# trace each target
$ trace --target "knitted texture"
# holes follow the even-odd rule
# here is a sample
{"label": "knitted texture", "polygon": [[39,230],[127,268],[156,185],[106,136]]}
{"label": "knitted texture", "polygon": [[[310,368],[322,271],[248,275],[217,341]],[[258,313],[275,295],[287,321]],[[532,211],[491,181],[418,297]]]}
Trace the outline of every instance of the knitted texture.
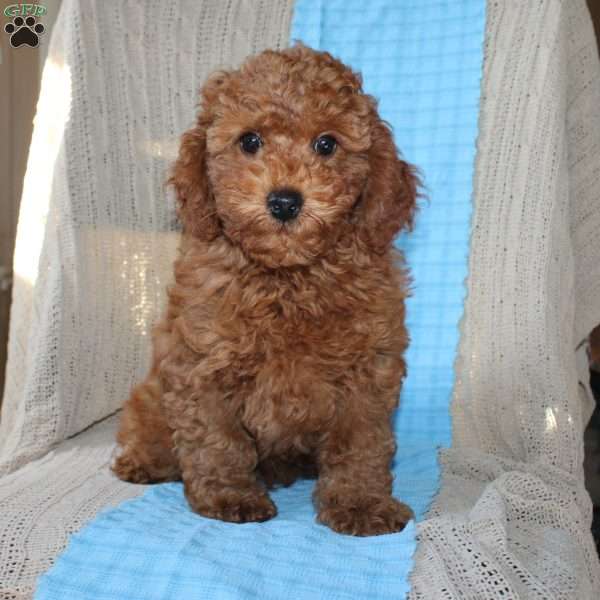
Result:
{"label": "knitted texture", "polygon": [[109,2],[63,0],[43,79],[18,226],[15,261],[15,278],[6,383],[0,428],[0,474],[8,473],[45,453],[54,445],[120,408],[133,383],[141,380],[149,366],[149,331],[162,309],[178,240],[173,203],[165,202],[165,175],[176,153],[180,134],[193,124],[199,86],[212,69],[237,65],[248,55],[268,47],[286,47],[292,3],[273,0],[151,1],[136,0],[116,6]]}
{"label": "knitted texture", "polygon": [[0,600],[27,600],[32,597],[35,583],[39,575],[50,567],[67,544],[70,536],[95,517],[98,511],[113,506],[142,492],[146,486],[135,486],[118,481],[108,469],[114,448],[117,419],[113,417],[62,444],[55,450],[2,479],[0,485]]}

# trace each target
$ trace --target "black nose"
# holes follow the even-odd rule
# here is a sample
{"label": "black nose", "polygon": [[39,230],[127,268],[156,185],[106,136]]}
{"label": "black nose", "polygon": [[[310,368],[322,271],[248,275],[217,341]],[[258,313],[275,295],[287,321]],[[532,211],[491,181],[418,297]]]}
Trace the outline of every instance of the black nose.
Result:
{"label": "black nose", "polygon": [[273,217],[282,222],[286,222],[297,217],[303,205],[303,199],[300,193],[292,189],[285,189],[275,190],[270,193],[267,198],[267,206]]}

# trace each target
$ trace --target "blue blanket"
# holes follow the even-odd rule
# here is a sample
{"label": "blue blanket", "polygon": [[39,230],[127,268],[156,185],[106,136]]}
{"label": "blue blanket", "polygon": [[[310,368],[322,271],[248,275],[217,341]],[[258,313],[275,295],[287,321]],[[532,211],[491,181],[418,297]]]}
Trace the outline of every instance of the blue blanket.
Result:
{"label": "blue blanket", "polygon": [[[296,2],[291,37],[316,48],[328,50],[363,73],[365,90],[380,99],[380,112],[393,127],[397,144],[407,159],[422,168],[429,200],[423,204],[415,232],[398,242],[405,251],[414,279],[414,294],[408,304],[408,323],[412,341],[407,357],[409,371],[395,425],[399,446],[395,462],[394,494],[412,506],[420,520],[438,486],[437,448],[450,442],[449,402],[453,383],[453,367],[467,271],[472,179],[476,140],[485,17],[485,0],[300,0]],[[274,520],[260,524],[232,525],[193,515],[185,502],[180,483],[151,487],[143,496],[101,514],[73,538],[53,568],[39,580],[36,600],[171,600],[254,598],[267,599],[382,599],[403,597],[409,589],[408,577],[416,544],[413,521],[401,533],[371,538],[354,538],[338,535],[316,523],[310,498],[313,482],[301,482],[272,494],[280,512]]]}

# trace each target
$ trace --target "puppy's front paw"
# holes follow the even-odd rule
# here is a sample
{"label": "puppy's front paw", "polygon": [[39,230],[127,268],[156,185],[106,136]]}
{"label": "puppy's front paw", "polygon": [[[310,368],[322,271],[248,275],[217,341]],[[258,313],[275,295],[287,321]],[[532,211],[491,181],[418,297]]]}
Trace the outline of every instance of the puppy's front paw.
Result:
{"label": "puppy's front paw", "polygon": [[368,536],[379,535],[401,531],[413,516],[412,510],[406,505],[389,496],[383,497],[370,497],[349,499],[348,503],[323,505],[319,511],[318,520],[338,533],[360,536]]}
{"label": "puppy's front paw", "polygon": [[117,457],[111,467],[112,472],[122,480],[132,483],[140,484],[144,484],[178,480],[180,476],[178,467],[175,461],[169,456],[164,455],[152,457],[147,454],[132,451],[129,449],[124,449],[121,454]]}
{"label": "puppy's front paw", "polygon": [[218,493],[211,493],[206,495],[189,493],[186,489],[186,496],[191,507],[196,512],[207,517],[224,521],[237,523],[254,522],[262,522],[270,519],[276,515],[277,509],[268,495],[260,489],[253,489],[241,492],[229,490]]}

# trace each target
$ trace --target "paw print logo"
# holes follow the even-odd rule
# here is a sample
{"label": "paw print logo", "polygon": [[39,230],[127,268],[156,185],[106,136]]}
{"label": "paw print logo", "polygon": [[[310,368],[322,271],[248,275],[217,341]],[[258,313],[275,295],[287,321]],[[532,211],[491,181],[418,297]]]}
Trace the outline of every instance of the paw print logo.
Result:
{"label": "paw print logo", "polygon": [[45,30],[44,25],[36,22],[36,18],[32,16],[28,16],[24,20],[22,16],[17,16],[10,22],[6,24],[4,29],[6,33],[10,35],[10,42],[11,46],[16,48],[23,45],[27,45],[31,47],[37,47],[39,42],[39,36],[43,34]]}

